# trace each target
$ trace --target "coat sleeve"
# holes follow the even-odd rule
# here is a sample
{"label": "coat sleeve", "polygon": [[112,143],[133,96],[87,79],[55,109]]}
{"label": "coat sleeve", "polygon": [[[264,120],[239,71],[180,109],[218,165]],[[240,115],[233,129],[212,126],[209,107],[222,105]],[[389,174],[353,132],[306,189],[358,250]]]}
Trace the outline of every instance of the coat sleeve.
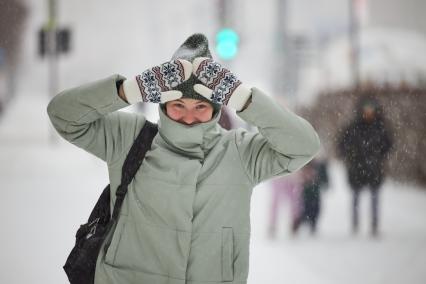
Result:
{"label": "coat sleeve", "polygon": [[116,111],[129,105],[118,96],[116,83],[124,78],[118,75],[114,75],[104,79],[61,92],[51,100],[47,108],[48,115],[53,125],[57,131],[63,138],[81,148],[93,154],[103,160],[111,163],[121,156],[123,151],[128,148],[128,144],[133,142],[135,134],[139,128],[141,129],[145,121],[144,116]]}
{"label": "coat sleeve", "polygon": [[252,88],[252,102],[244,111],[237,113],[242,119],[258,128],[258,133],[250,133],[243,131],[236,133],[236,142],[242,163],[253,183],[257,184],[269,178],[296,171],[310,161],[318,151],[320,146],[318,135],[311,125],[305,120],[287,109],[279,107],[273,100],[256,88]]}

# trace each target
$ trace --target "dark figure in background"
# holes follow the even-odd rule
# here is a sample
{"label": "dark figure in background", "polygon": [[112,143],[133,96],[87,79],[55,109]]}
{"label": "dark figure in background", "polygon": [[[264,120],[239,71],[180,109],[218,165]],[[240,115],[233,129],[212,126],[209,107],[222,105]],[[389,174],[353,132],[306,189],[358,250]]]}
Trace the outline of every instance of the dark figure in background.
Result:
{"label": "dark figure in background", "polygon": [[307,223],[309,226],[312,234],[316,233],[318,219],[320,214],[321,202],[321,191],[328,187],[329,182],[327,166],[327,161],[315,159],[309,163],[303,168],[301,173],[302,179],[302,187],[303,187],[301,196],[302,204],[302,209],[299,217],[293,224],[293,233],[296,233],[302,223]]}
{"label": "dark figure in background", "polygon": [[373,236],[377,235],[378,231],[379,189],[383,181],[384,175],[384,164],[385,158],[390,149],[392,144],[389,131],[382,115],[382,109],[377,100],[369,97],[359,99],[356,118],[347,126],[338,142],[338,150],[347,168],[349,184],[353,193],[352,216],[352,228],[354,233],[357,233],[359,225],[358,215],[359,199],[359,195],[362,188],[367,187],[371,193],[371,232]]}

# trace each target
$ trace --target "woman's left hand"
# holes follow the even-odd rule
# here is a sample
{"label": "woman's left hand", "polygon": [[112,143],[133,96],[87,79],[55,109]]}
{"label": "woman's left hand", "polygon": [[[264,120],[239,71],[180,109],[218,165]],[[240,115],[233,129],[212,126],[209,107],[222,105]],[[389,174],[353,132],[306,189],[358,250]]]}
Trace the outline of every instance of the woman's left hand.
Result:
{"label": "woman's left hand", "polygon": [[203,57],[194,59],[192,73],[204,84],[195,84],[194,89],[196,92],[215,103],[219,104],[226,105],[239,111],[244,110],[251,96],[251,90],[244,86],[240,80],[230,71],[220,65],[220,64],[209,58]]}

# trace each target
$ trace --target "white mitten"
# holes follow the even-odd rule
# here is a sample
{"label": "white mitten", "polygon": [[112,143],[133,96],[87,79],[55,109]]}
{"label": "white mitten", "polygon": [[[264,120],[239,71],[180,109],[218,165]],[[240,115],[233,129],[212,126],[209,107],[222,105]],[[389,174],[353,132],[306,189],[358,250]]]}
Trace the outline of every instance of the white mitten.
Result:
{"label": "white mitten", "polygon": [[201,95],[210,100],[214,103],[226,105],[235,109],[238,111],[242,110],[251,95],[251,90],[244,86],[240,80],[238,80],[234,74],[225,68],[224,68],[218,63],[209,58],[203,57],[194,58],[192,73],[204,84],[198,84],[194,85],[194,90]]}
{"label": "white mitten", "polygon": [[132,79],[126,80],[123,83],[123,88],[127,101],[131,104],[139,102],[164,103],[168,101],[179,99],[182,95],[181,92],[173,89],[191,77],[192,65],[189,61],[178,59],[177,60],[173,60],[151,68],[146,70]]}

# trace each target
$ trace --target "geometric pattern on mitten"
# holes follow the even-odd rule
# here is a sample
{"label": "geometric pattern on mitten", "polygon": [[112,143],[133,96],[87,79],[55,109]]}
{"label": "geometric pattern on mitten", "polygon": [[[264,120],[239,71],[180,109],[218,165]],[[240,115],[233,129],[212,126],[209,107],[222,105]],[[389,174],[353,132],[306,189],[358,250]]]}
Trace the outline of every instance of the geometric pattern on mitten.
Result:
{"label": "geometric pattern on mitten", "polygon": [[139,75],[136,76],[136,80],[139,87],[140,92],[142,96],[142,101],[144,102],[161,103],[161,92],[165,92],[170,90],[176,87],[188,79],[185,70],[184,66],[180,60],[174,60],[146,70]]}
{"label": "geometric pattern on mitten", "polygon": [[200,62],[198,66],[193,69],[193,74],[207,87],[213,91],[210,98],[213,103],[216,103],[226,105],[228,104],[229,100],[234,92],[241,83],[232,72],[227,69],[223,67],[218,63],[209,58],[206,58]]}

